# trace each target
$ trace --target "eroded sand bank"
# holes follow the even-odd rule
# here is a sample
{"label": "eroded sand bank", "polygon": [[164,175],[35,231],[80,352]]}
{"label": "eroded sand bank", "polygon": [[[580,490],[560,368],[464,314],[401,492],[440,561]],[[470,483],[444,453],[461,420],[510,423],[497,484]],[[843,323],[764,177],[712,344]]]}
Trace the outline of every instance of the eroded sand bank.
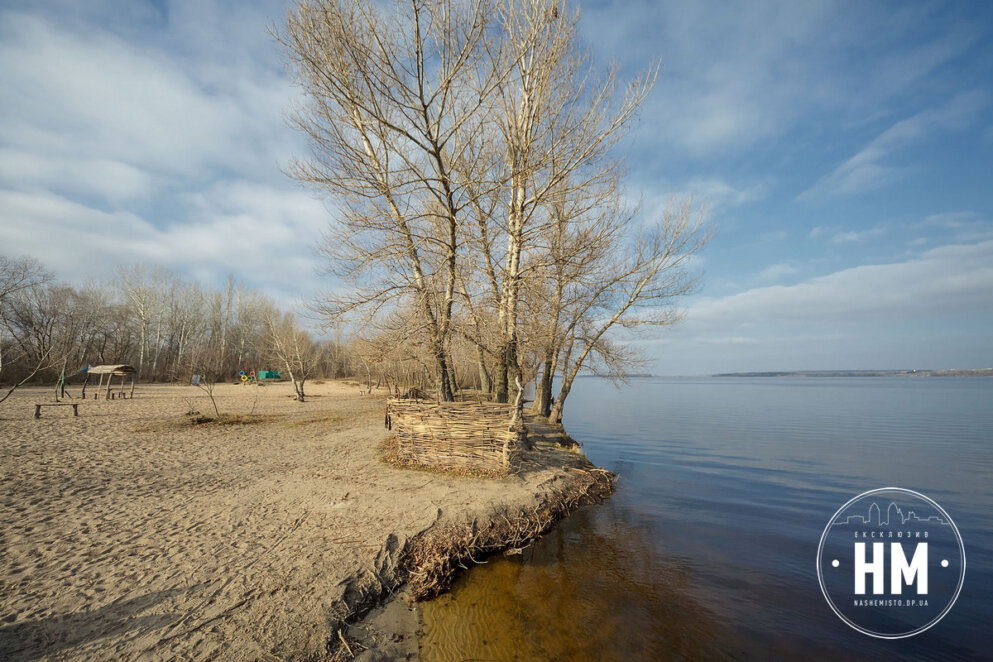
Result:
{"label": "eroded sand bank", "polygon": [[494,481],[391,468],[378,460],[384,438],[382,397],[360,395],[359,386],[330,382],[309,387],[314,397],[304,404],[292,401],[287,383],[262,387],[219,385],[214,393],[222,414],[254,415],[253,423],[190,425],[184,421],[191,408],[212,416],[212,407],[201,391],[192,386],[139,385],[135,400],[84,401],[77,419],[68,407],[46,408],[36,421],[32,404],[51,400],[50,390],[22,389],[0,407],[0,659],[151,659],[323,659],[342,619],[397,588],[406,543],[430,529],[438,532],[456,523],[534,508],[577,479],[568,453],[551,450],[518,474]]}

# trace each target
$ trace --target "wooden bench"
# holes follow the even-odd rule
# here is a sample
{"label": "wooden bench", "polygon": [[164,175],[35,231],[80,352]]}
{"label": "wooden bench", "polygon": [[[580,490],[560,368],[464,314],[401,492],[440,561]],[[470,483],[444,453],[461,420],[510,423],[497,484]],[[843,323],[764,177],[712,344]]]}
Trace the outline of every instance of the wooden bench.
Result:
{"label": "wooden bench", "polygon": [[41,416],[41,407],[56,406],[71,406],[73,409],[73,416],[78,418],[78,403],[35,403],[35,409],[34,418],[39,419]]}

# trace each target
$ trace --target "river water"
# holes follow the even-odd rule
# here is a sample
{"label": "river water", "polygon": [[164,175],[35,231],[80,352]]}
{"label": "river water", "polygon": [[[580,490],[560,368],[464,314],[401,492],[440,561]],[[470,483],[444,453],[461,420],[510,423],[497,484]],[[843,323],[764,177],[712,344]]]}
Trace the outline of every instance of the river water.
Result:
{"label": "river water", "polygon": [[[604,505],[582,508],[519,557],[496,557],[461,577],[451,593],[423,605],[422,660],[609,660],[720,659],[993,659],[993,378],[789,378],[636,378],[621,390],[598,378],[579,379],[566,409],[566,427],[592,461],[619,474],[618,491]],[[942,505],[961,531],[967,559],[964,585],[955,606],[939,623],[917,636],[896,640],[873,639],[850,628],[833,613],[820,592],[815,565],[820,534],[837,509],[860,492],[891,485],[922,492]]]}

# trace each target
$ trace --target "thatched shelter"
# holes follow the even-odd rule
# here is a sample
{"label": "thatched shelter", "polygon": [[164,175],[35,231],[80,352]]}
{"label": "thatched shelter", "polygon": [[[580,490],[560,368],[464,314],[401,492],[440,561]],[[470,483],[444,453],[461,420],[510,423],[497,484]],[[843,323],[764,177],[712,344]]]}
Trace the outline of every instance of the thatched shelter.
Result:
{"label": "thatched shelter", "polygon": [[[89,379],[90,375],[100,375],[100,381],[94,399],[98,399],[102,389],[104,392],[104,399],[111,399],[115,396],[111,392],[111,384],[113,377],[120,376],[121,378],[119,394],[122,399],[126,397],[133,398],[134,393],[135,377],[136,370],[132,366],[125,364],[117,364],[115,365],[101,365],[88,368],[87,375],[83,388],[83,398],[85,398],[85,386]],[[129,394],[125,397],[125,380],[127,376],[131,377]],[[104,377],[106,374],[106,387],[104,387]]]}

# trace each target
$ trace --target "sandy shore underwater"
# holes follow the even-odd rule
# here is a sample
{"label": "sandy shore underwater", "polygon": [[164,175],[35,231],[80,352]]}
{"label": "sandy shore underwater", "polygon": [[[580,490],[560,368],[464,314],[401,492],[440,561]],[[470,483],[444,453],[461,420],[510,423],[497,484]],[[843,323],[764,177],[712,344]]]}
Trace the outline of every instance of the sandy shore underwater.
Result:
{"label": "sandy shore underwater", "polygon": [[[546,516],[550,502],[583,478],[584,457],[547,447],[525,471],[495,481],[396,468],[378,461],[385,437],[383,396],[361,394],[357,384],[331,382],[308,385],[312,396],[305,404],[293,401],[288,383],[263,386],[218,385],[214,393],[222,414],[240,415],[237,422],[190,425],[186,414],[192,409],[212,417],[214,411],[204,393],[193,386],[138,385],[135,400],[84,401],[77,419],[68,407],[42,408],[42,418],[35,420],[33,403],[51,401],[51,389],[22,389],[0,407],[0,659],[326,659],[342,647],[338,632],[343,623],[394,593],[407,577],[405,562],[411,543],[471,522],[482,528],[500,518],[532,512]],[[350,629],[355,653],[367,659],[416,658],[410,611],[396,600]]]}

